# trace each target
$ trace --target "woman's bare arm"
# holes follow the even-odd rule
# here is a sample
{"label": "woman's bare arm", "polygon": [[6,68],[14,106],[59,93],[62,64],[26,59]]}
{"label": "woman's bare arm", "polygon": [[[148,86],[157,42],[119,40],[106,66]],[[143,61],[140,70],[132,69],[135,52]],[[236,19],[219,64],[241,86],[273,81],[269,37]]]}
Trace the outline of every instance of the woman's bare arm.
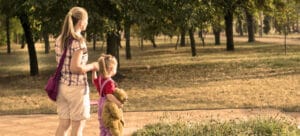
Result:
{"label": "woman's bare arm", "polygon": [[89,71],[96,70],[98,70],[97,62],[94,62],[86,65],[82,65],[80,64],[81,62],[82,57],[83,53],[83,50],[78,50],[76,51],[72,54],[72,55],[70,67],[70,69],[72,73],[83,74]]}

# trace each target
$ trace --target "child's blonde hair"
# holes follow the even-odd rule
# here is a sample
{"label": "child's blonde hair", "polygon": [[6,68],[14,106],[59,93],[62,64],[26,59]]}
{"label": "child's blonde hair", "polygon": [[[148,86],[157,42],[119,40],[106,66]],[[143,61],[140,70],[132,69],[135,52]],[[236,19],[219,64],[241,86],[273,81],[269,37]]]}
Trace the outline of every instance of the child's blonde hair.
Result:
{"label": "child's blonde hair", "polygon": [[72,37],[73,38],[81,42],[84,42],[84,38],[81,36],[75,33],[75,26],[79,21],[84,19],[88,19],[88,14],[86,10],[84,8],[80,7],[75,7],[71,8],[65,17],[60,36],[61,38],[60,44],[63,49],[66,41],[67,43],[68,41],[68,39]]}
{"label": "child's blonde hair", "polygon": [[99,74],[103,76],[104,78],[108,78],[110,72],[109,70],[115,66],[116,68],[117,62],[117,61],[115,57],[111,55],[103,54],[99,57],[98,61],[99,67]]}

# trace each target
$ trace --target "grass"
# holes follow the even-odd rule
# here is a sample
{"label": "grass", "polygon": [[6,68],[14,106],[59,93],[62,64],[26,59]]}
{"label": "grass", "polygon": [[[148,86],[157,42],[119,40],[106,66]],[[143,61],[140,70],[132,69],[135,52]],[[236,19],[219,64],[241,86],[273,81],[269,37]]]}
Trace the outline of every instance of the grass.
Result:
{"label": "grass", "polygon": [[[225,51],[225,45],[217,46],[213,46],[213,36],[208,36],[206,42],[208,45],[204,47],[197,45],[197,56],[192,58],[191,54],[190,47],[179,47],[176,51],[174,45],[176,39],[173,39],[172,44],[169,40],[159,39],[157,41],[159,47],[155,49],[146,41],[144,51],[137,46],[136,41],[132,41],[132,60],[125,60],[124,48],[120,50],[121,64],[120,72],[126,77],[117,81],[119,86],[127,91],[129,96],[129,100],[125,107],[125,111],[179,110],[196,109],[250,108],[272,108],[281,109],[287,111],[300,111],[300,91],[300,52],[299,39],[294,37],[288,40],[288,51],[286,56],[284,53],[284,48],[279,36],[264,38],[257,38],[257,42],[253,43],[247,43],[246,37],[235,37],[236,44],[234,53]],[[55,71],[55,57],[53,48],[50,54],[44,54],[42,44],[36,44],[40,75],[35,77],[29,77],[29,65],[27,49],[19,49],[19,46],[13,45],[13,50],[11,54],[7,56],[5,47],[0,47],[0,114],[22,114],[45,113],[55,113],[55,104],[48,99],[43,89],[47,79]],[[89,62],[97,59],[99,55],[105,51],[99,47],[94,52],[90,46],[89,53]],[[90,84],[92,100],[98,98],[96,91]]]}
{"label": "grass", "polygon": [[300,134],[299,130],[297,129],[295,124],[283,118],[279,119],[273,118],[257,118],[248,120],[245,121],[233,120],[222,122],[214,120],[209,120],[211,121],[203,123],[195,122],[185,122],[167,123],[163,122],[155,124],[151,124],[147,125],[143,128],[133,133],[133,136],[166,136],[170,135],[175,136],[196,136],[200,135],[207,136],[228,136],[226,135],[242,136],[295,136]]}

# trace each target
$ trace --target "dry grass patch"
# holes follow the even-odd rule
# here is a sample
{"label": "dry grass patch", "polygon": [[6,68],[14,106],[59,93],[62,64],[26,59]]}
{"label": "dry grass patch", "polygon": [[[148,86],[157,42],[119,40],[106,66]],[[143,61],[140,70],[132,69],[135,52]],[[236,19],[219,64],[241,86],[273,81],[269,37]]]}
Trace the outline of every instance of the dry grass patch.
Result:
{"label": "dry grass patch", "polygon": [[[144,50],[140,50],[139,46],[133,45],[132,50],[133,60],[126,60],[124,49],[121,49],[121,66],[120,73],[126,77],[117,81],[120,87],[125,89],[129,95],[129,101],[126,105],[125,111],[173,110],[196,109],[237,108],[274,108],[283,109],[289,111],[300,111],[299,103],[300,75],[300,48],[293,39],[288,39],[294,42],[288,46],[288,55],[284,54],[283,46],[277,41],[274,42],[274,38],[265,39],[261,39],[257,42],[249,44],[245,37],[236,38],[236,51],[232,52],[227,52],[224,45],[218,46],[212,46],[213,38],[208,35],[207,42],[209,46],[197,46],[197,56],[191,58],[190,47],[179,47],[176,51],[174,45],[174,38],[171,44],[161,39],[158,40],[159,47],[155,49],[151,47],[150,43],[146,42]],[[44,54],[42,44],[37,44],[38,58],[40,72],[40,76],[32,77],[29,76],[29,63],[27,50],[22,50],[17,47],[13,46],[13,53],[9,55],[4,54],[5,48],[0,46],[0,55],[1,59],[0,64],[0,114],[55,113],[55,105],[49,100],[44,92],[43,88],[49,75],[54,72],[56,64],[53,51],[49,54]],[[89,60],[94,61],[105,51],[98,48],[95,52],[89,49]],[[97,99],[98,97],[95,89],[90,85],[92,99]]]}

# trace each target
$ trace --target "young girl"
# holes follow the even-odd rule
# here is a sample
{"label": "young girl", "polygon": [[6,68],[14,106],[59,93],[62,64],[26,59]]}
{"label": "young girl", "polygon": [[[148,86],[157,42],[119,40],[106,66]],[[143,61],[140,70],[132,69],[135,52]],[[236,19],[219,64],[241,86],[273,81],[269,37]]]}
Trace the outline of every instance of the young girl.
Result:
{"label": "young girl", "polygon": [[115,82],[110,78],[112,77],[116,74],[117,70],[117,63],[116,58],[110,55],[100,55],[102,56],[98,59],[99,69],[99,75],[98,77],[96,71],[93,71],[92,74],[92,78],[94,86],[97,88],[100,98],[98,104],[98,118],[100,126],[100,136],[111,136],[111,134],[108,129],[104,127],[104,125],[103,121],[101,117],[103,106],[106,99],[107,99],[117,104],[119,108],[123,108],[123,104],[112,95],[115,89]]}

